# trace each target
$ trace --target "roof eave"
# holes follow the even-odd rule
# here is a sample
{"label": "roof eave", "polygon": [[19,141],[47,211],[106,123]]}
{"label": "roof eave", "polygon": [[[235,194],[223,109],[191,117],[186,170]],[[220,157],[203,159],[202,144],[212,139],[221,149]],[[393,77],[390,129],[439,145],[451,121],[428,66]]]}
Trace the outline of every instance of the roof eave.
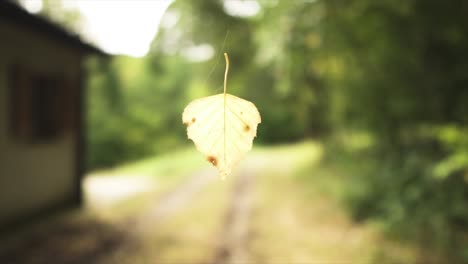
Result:
{"label": "roof eave", "polygon": [[110,55],[98,48],[81,40],[79,36],[71,33],[59,26],[42,17],[31,14],[27,11],[21,7],[16,4],[9,1],[0,1],[0,17],[11,20],[29,27],[34,28],[51,36],[60,39],[65,42],[74,47],[86,53],[95,54],[101,56],[109,57]]}

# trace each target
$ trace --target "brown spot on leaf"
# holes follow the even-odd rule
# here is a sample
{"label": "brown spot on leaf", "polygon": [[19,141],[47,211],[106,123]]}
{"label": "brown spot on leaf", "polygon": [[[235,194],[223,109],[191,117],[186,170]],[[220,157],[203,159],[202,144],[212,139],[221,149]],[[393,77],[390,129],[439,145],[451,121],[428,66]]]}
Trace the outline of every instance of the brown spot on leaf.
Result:
{"label": "brown spot on leaf", "polygon": [[208,156],[207,159],[209,162],[215,166],[217,166],[217,160],[216,158],[212,156]]}
{"label": "brown spot on leaf", "polygon": [[240,114],[243,115],[243,111],[241,111]]}
{"label": "brown spot on leaf", "polygon": [[250,130],[250,126],[246,124],[244,127],[244,131],[247,132],[251,131]]}
{"label": "brown spot on leaf", "polygon": [[185,124],[187,127],[193,124],[194,122],[195,124],[196,118],[194,117],[190,120],[192,121],[187,121],[182,124]]}

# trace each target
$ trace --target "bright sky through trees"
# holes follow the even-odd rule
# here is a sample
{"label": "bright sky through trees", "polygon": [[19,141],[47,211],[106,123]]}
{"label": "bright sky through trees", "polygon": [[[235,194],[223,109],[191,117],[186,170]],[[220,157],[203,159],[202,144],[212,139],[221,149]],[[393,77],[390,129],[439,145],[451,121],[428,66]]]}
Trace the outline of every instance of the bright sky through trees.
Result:
{"label": "bright sky through trees", "polygon": [[[82,32],[85,38],[91,40],[102,49],[108,53],[113,54],[129,55],[135,57],[142,57],[148,52],[151,42],[157,33],[162,16],[173,0],[137,0],[133,1],[115,0],[96,1],[80,0],[62,0],[62,4],[65,8],[78,9],[83,19]],[[229,14],[242,17],[246,17],[255,15],[259,12],[260,7],[257,1],[250,0],[246,1],[239,1],[225,0],[224,7]],[[29,12],[36,13],[40,12],[42,8],[42,0],[20,0],[20,2]],[[204,60],[212,56],[212,51],[208,50],[203,45],[204,50],[200,53],[205,55],[193,55],[193,50],[189,51],[187,56],[196,61]]]}
{"label": "bright sky through trees", "polygon": [[115,54],[124,54],[136,57],[144,56],[148,51],[152,40],[157,32],[160,21],[165,11],[172,1],[170,0],[148,1],[78,1],[77,5],[85,20],[85,26],[86,34],[96,41],[101,48],[110,53]]}
{"label": "bright sky through trees", "polygon": [[[145,1],[141,0],[135,1],[121,1],[117,0],[95,1],[78,0],[74,1],[69,0],[61,2],[65,8],[78,9],[82,15],[83,21],[82,29],[86,38],[90,39],[105,51],[111,54],[118,54],[129,55],[135,57],[142,57],[148,52],[150,44],[157,32],[160,21],[164,13],[172,0]],[[40,12],[42,7],[42,0],[22,0],[21,2],[28,11],[35,13]]]}

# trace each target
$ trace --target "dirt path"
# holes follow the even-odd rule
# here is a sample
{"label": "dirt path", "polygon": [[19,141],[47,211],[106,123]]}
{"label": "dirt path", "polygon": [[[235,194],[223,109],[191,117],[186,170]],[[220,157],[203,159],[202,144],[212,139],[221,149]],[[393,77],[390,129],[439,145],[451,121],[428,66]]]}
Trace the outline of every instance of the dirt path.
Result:
{"label": "dirt path", "polygon": [[[71,216],[68,220],[57,219],[57,224],[49,223],[44,226],[39,225],[31,230],[10,239],[6,239],[0,242],[0,263],[52,263],[97,263],[106,262],[108,257],[114,252],[132,250],[140,246],[139,238],[145,233],[149,226],[154,227],[188,205],[191,201],[213,178],[210,172],[204,170],[195,174],[173,190],[162,196],[154,206],[136,216],[130,216],[123,220],[116,223],[110,223],[94,218],[86,218],[74,220]],[[73,238],[72,244],[69,238]]]}
{"label": "dirt path", "polygon": [[[148,242],[145,238],[151,229],[151,236],[157,235],[158,229],[163,229],[162,225],[180,211],[190,206],[191,202],[195,199],[199,192],[203,190],[207,185],[215,179],[211,170],[206,169],[196,173],[174,189],[163,195],[154,206],[145,210],[138,215],[129,217],[118,225],[122,227],[129,227],[125,237],[120,239],[119,243],[116,243],[114,248],[102,251],[102,255],[99,259],[95,258],[92,260],[96,263],[113,263],[118,259],[122,259],[122,252],[126,252],[124,258],[138,253],[141,249],[146,247]],[[131,256],[128,260],[123,261],[125,262],[132,263]],[[90,263],[86,261],[81,263]]]}
{"label": "dirt path", "polygon": [[336,176],[320,167],[320,147],[312,142],[300,145],[271,148],[254,152],[236,170],[236,174],[224,181],[219,180],[214,169],[203,170],[187,177],[178,185],[174,182],[162,191],[131,201],[133,209],[118,219],[100,217],[77,212],[66,217],[53,218],[26,231],[9,241],[0,241],[0,263],[72,263],[133,263],[179,264],[206,263],[211,264],[302,263],[378,263],[382,260],[392,260],[387,263],[409,263],[400,260],[411,259],[412,249],[388,244],[372,226],[354,223],[339,205],[320,189],[320,185],[329,188],[335,185],[329,180]]}
{"label": "dirt path", "polygon": [[160,222],[165,220],[189,205],[192,200],[204,187],[215,179],[215,178],[211,170],[206,169],[196,173],[183,183],[173,190],[167,193],[160,198],[157,204],[137,217],[131,217],[128,222],[135,227],[134,231],[138,236],[138,233],[145,232],[150,225],[152,227]]}

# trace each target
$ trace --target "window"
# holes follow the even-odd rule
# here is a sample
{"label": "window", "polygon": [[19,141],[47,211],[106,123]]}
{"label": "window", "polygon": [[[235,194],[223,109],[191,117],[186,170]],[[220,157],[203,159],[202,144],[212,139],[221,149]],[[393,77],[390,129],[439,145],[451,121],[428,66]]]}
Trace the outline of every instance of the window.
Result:
{"label": "window", "polygon": [[10,94],[11,98],[10,103],[10,129],[12,137],[18,140],[30,142],[40,142],[53,140],[59,136],[62,128],[63,128],[60,105],[63,100],[63,89],[60,89],[60,78],[49,74],[44,74],[27,70],[23,68],[15,66],[11,70],[9,77]]}

